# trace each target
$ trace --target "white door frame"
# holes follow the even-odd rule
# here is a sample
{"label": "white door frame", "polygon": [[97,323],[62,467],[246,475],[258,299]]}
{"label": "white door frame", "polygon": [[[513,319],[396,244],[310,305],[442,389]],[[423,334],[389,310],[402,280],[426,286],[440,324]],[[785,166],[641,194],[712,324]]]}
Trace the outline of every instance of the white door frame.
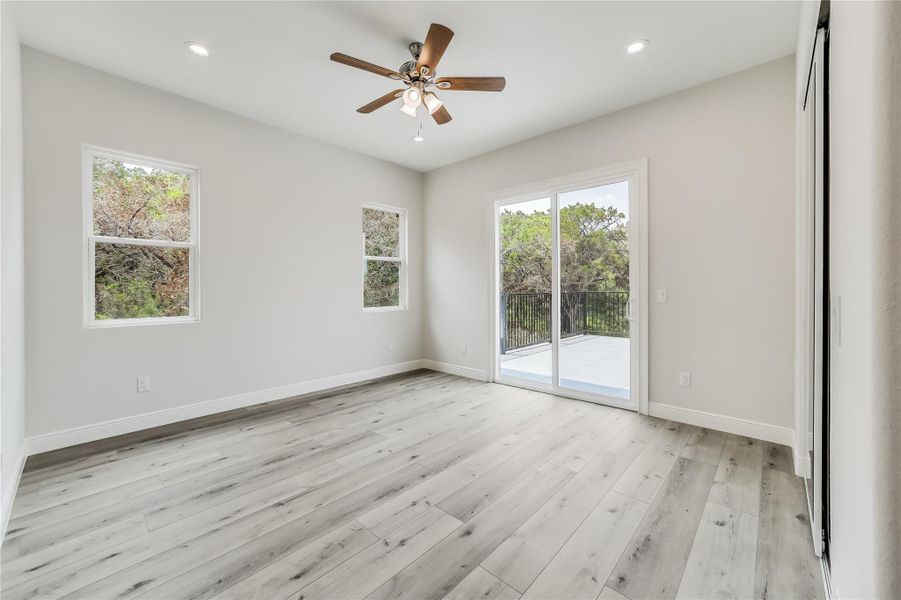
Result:
{"label": "white door frame", "polygon": [[[488,376],[489,380],[572,398],[637,410],[642,414],[648,414],[648,200],[647,159],[644,158],[496,191],[488,194],[486,205],[486,237],[488,241],[488,273],[489,339]],[[630,253],[638,258],[638,277],[630,277],[630,298],[634,300],[631,323],[631,345],[630,404],[626,405],[613,399],[559,387],[557,373],[557,338],[559,334],[559,293],[552,293],[552,362],[554,369],[551,386],[547,386],[527,381],[499,377],[499,352],[500,337],[498,313],[499,271],[498,261],[499,237],[495,219],[499,207],[506,204],[551,197],[552,239],[555,246],[559,229],[553,199],[558,194],[573,190],[599,186],[628,179],[630,186]],[[559,286],[557,257],[554,251],[553,286]]]}
{"label": "white door frame", "polygon": [[[824,190],[823,167],[824,163],[823,68],[824,34],[820,28],[814,43],[814,50],[801,118],[799,219],[797,225],[798,250],[797,255],[799,275],[797,287],[798,303],[796,323],[796,357],[797,387],[795,446],[795,472],[804,479],[814,551],[817,556],[822,555],[823,545],[822,501],[823,447],[823,343],[828,320],[823,311],[824,269]],[[813,454],[813,463],[809,459],[810,450]],[[813,423],[809,417],[813,408]],[[808,489],[812,479],[813,489]]]}

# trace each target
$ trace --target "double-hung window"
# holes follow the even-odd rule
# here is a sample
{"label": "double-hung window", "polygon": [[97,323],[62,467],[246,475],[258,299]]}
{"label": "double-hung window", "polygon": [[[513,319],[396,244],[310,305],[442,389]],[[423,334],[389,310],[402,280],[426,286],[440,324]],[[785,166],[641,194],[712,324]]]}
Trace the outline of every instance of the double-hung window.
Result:
{"label": "double-hung window", "polygon": [[199,319],[198,276],[198,169],[157,160],[85,146],[83,151],[85,224],[85,326],[102,326],[186,322]]}
{"label": "double-hung window", "polygon": [[403,209],[372,205],[362,207],[363,267],[363,308],[367,311],[399,310],[406,308],[406,213]]}

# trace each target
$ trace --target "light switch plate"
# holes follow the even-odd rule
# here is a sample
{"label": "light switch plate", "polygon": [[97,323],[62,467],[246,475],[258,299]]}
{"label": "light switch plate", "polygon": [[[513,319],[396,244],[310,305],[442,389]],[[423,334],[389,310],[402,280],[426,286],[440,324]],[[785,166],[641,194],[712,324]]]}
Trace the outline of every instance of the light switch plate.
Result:
{"label": "light switch plate", "polygon": [[667,289],[656,289],[656,301],[659,303],[667,303]]}

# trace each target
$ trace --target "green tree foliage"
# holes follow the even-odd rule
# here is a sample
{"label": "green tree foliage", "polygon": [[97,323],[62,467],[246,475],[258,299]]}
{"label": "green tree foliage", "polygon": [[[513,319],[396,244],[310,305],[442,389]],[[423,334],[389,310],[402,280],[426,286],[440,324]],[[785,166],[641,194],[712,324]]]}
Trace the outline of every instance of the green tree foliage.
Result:
{"label": "green tree foliage", "polygon": [[[629,261],[628,226],[625,214],[612,207],[601,207],[588,203],[577,203],[562,207],[560,212],[561,274],[561,290],[566,291],[628,291]],[[549,211],[526,213],[520,211],[502,213],[500,222],[502,290],[511,293],[536,292],[549,292],[551,288],[551,220]]]}
{"label": "green tree foliage", "polygon": [[500,223],[500,258],[502,278],[502,290],[506,292],[548,292],[551,288],[551,223],[549,211],[528,213],[517,211],[502,213]]}
{"label": "green tree foliage", "polygon": [[[93,228],[95,235],[141,239],[188,241],[190,237],[190,184],[189,175],[127,164],[114,160],[97,158],[93,166]],[[97,319],[180,316],[189,314],[189,253],[187,249],[105,243],[95,243],[95,314]]]}
{"label": "green tree foliage", "polygon": [[93,197],[94,231],[95,235],[157,240],[188,241],[190,237],[190,179],[186,174],[128,164],[112,159],[96,158],[93,167]]}

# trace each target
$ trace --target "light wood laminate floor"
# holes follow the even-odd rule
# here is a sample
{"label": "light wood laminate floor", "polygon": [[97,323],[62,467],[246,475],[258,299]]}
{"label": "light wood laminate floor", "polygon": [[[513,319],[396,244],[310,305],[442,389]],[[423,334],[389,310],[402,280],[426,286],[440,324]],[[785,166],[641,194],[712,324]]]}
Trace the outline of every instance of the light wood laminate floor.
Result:
{"label": "light wood laminate floor", "polygon": [[5,600],[32,598],[227,598],[231,599],[398,598],[506,599],[529,598],[822,598],[820,570],[812,551],[802,481],[793,475],[789,448],[583,402],[424,371],[298,400],[274,403],[166,428],[155,435],[135,434],[30,459],[19,489],[2,552],[2,595]]}

